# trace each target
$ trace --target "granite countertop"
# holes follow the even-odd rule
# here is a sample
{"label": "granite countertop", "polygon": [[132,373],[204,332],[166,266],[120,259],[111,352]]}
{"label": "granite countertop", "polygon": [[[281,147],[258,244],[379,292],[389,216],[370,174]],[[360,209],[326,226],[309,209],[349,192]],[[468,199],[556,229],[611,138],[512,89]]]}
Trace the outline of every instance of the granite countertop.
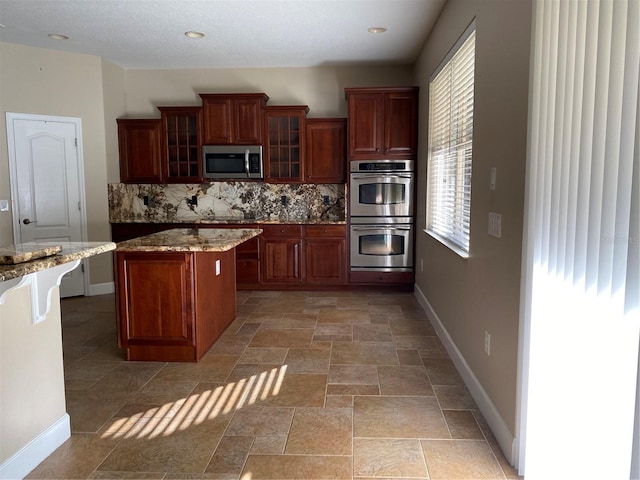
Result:
{"label": "granite countertop", "polygon": [[261,229],[226,229],[205,228],[201,229],[177,228],[125,241],[117,244],[117,251],[150,252],[220,252],[229,250],[246,241],[262,233]]}
{"label": "granite countertop", "polygon": [[338,220],[334,219],[313,218],[301,219],[297,218],[285,219],[252,218],[232,217],[214,217],[216,218],[191,219],[166,221],[152,221],[130,220],[114,222],[112,223],[156,223],[185,224],[194,225],[237,224],[241,225],[246,224],[250,225],[273,224],[289,224],[312,225],[343,225],[347,223],[345,219]]}
{"label": "granite countertop", "polygon": [[5,281],[48,269],[62,264],[85,258],[116,249],[116,244],[112,242],[44,242],[46,243],[12,245],[5,247],[0,247],[1,251],[20,253],[28,250],[30,246],[36,246],[43,249],[49,248],[52,252],[58,251],[57,245],[63,248],[57,253],[51,255],[10,265],[0,265],[0,281]]}

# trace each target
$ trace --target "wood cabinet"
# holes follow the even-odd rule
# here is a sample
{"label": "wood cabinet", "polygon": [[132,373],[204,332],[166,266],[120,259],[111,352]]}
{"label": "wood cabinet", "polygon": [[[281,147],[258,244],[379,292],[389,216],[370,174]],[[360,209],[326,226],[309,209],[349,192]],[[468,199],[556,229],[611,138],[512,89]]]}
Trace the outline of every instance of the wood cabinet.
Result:
{"label": "wood cabinet", "polygon": [[346,174],[346,118],[314,118],[306,120],[306,149],[304,173],[305,181],[312,183],[344,183]]}
{"label": "wood cabinet", "polygon": [[264,153],[265,177],[268,181],[279,182],[301,182],[304,175],[303,166],[305,151],[305,133],[307,106],[269,106],[264,108],[266,137]]}
{"label": "wood cabinet", "polygon": [[163,177],[166,182],[185,183],[199,183],[202,177],[201,154],[202,107],[158,107],[161,113],[162,129],[162,157]]}
{"label": "wood cabinet", "polygon": [[268,100],[268,96],[262,92],[253,94],[200,94],[203,104],[204,125],[203,134],[203,144],[222,144],[261,145],[263,141],[263,108]]}
{"label": "wood cabinet", "polygon": [[419,87],[404,87],[384,88],[345,88],[347,98],[348,114],[348,160],[389,159],[415,159],[417,155],[418,88]]}
{"label": "wood cabinet", "polygon": [[198,361],[236,316],[235,253],[232,249],[225,252],[115,252],[116,291],[118,340],[119,347],[127,349],[127,360],[150,361]]}
{"label": "wood cabinet", "polygon": [[264,225],[261,243],[262,247],[262,281],[266,283],[301,283],[303,279],[302,275],[303,269],[301,252],[302,248],[302,227],[298,225]]}
{"label": "wood cabinet", "polygon": [[345,284],[347,280],[347,268],[346,229],[345,225],[307,225],[305,229],[305,279],[307,283],[328,285]]}
{"label": "wood cabinet", "polygon": [[118,131],[120,178],[123,183],[158,183],[163,181],[162,157],[161,152],[161,119],[117,119]]}
{"label": "wood cabinet", "polygon": [[[294,224],[213,224],[207,225],[179,224],[111,223],[112,241],[117,242],[173,228],[263,228],[263,234],[259,237],[255,237],[236,247],[236,280],[238,289],[257,289],[288,288],[292,289],[336,286],[348,284],[348,258],[346,226],[342,224],[304,225]],[[368,280],[361,279],[360,283],[372,283]]]}

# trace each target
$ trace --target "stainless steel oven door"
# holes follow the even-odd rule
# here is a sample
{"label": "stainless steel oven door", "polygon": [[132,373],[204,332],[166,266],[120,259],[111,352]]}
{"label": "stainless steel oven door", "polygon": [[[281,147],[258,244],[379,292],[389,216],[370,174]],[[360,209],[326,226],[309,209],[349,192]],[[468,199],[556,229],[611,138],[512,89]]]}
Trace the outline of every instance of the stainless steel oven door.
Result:
{"label": "stainless steel oven door", "polygon": [[409,224],[385,225],[377,224],[373,225],[367,224],[351,225],[350,234],[351,271],[413,271],[413,226]]}
{"label": "stainless steel oven door", "polygon": [[410,217],[413,213],[413,199],[414,173],[351,173],[350,192],[350,216],[370,216],[374,217],[389,216],[397,217],[402,216]]}

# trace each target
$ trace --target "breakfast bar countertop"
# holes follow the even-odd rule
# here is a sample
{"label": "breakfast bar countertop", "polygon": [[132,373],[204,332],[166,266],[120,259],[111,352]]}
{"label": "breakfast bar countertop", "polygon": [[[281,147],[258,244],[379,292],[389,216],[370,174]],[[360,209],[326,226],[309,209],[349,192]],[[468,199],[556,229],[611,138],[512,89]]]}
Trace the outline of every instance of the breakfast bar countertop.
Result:
{"label": "breakfast bar countertop", "polygon": [[25,246],[36,245],[40,248],[51,247],[52,252],[59,251],[57,247],[61,246],[63,248],[56,254],[14,264],[0,265],[0,282],[10,280],[33,273],[43,271],[53,267],[113,250],[116,248],[116,244],[112,242],[58,242],[40,243],[34,244],[23,244],[13,245],[6,247],[0,247],[0,251],[21,252]]}
{"label": "breakfast bar countertop", "polygon": [[144,252],[222,252],[227,251],[248,240],[261,234],[262,229],[222,228],[178,228],[152,234],[118,243],[117,251]]}

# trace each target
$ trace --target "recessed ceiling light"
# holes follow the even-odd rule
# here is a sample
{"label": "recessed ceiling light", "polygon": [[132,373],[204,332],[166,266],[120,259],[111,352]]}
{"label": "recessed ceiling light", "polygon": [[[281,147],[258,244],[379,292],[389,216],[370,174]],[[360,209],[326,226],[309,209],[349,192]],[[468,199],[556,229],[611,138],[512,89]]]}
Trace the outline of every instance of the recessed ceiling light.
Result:
{"label": "recessed ceiling light", "polygon": [[55,40],[67,40],[70,38],[66,35],[60,34],[48,34],[48,37]]}
{"label": "recessed ceiling light", "polygon": [[184,33],[186,34],[185,35],[190,38],[201,38],[205,36],[205,34],[201,32],[193,31],[188,31]]}
{"label": "recessed ceiling light", "polygon": [[383,27],[370,27],[369,29],[368,27],[368,32],[374,34],[383,33],[387,31],[387,29]]}

